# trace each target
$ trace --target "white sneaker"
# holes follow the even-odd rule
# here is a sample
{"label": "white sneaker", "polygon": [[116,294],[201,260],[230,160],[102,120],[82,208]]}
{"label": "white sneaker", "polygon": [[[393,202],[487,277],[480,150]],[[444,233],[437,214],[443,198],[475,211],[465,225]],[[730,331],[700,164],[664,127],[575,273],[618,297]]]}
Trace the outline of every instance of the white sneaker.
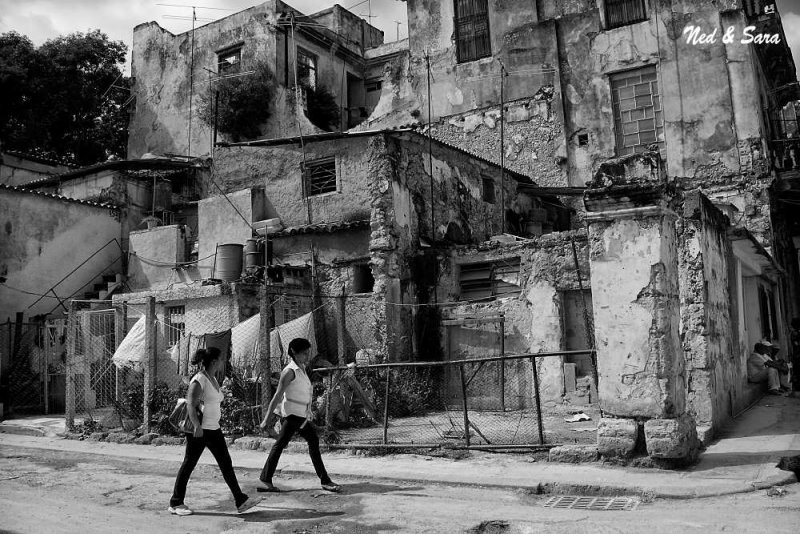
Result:
{"label": "white sneaker", "polygon": [[249,510],[257,505],[262,502],[263,498],[261,497],[249,497],[246,501],[237,507],[238,513],[243,513]]}
{"label": "white sneaker", "polygon": [[173,507],[172,506],[168,507],[168,512],[173,515],[184,516],[192,515],[194,511],[190,509],[184,504]]}

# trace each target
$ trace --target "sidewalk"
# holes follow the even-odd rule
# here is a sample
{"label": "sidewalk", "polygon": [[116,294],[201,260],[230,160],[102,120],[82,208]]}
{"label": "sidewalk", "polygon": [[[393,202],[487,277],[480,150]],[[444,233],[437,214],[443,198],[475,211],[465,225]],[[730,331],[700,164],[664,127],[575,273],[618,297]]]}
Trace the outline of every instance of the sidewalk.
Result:
{"label": "sidewalk", "polygon": [[[566,464],[529,461],[528,455],[495,454],[475,452],[468,459],[458,460],[405,454],[376,457],[357,456],[346,452],[325,453],[326,466],[335,477],[380,478],[400,481],[474,485],[563,492],[583,492],[627,495],[647,493],[662,498],[697,498],[739,493],[797,482],[794,473],[774,468],[780,457],[800,455],[800,399],[766,396],[733,424],[718,441],[701,454],[698,464],[687,470],[677,471],[615,467],[599,464]],[[0,445],[178,462],[182,460],[183,448],[176,446],[150,446],[67,440],[51,435],[59,423],[55,419],[41,418],[38,424],[32,419],[0,422]],[[266,452],[231,449],[236,468],[252,470],[253,481],[265,460]],[[282,473],[314,474],[311,463],[306,453],[286,451],[280,465]],[[202,463],[213,464],[213,457],[207,453],[201,459]]]}

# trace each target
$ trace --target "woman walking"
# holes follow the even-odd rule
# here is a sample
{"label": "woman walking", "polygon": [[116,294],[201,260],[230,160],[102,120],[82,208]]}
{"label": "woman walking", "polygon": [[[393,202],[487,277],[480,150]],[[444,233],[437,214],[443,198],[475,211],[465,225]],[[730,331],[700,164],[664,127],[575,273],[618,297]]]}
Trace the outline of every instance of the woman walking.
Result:
{"label": "woman walking", "polygon": [[[221,409],[221,402],[224,396],[215,376],[224,369],[225,359],[218,348],[211,347],[207,349],[198,349],[192,363],[200,366],[201,370],[191,378],[187,394],[187,401],[189,408],[189,416],[195,428],[194,434],[186,433],[186,446],[184,460],[178,472],[168,510],[172,514],[181,516],[190,515],[194,512],[184,504],[187,483],[197,463],[205,448],[209,449],[215,458],[225,481],[233,494],[238,513],[243,513],[259,503],[262,498],[250,498],[242,492],[238,483],[224,437],[219,424]],[[198,409],[202,411],[202,423]]]}
{"label": "woman walking", "polygon": [[272,448],[260,476],[260,480],[265,486],[257,489],[261,491],[274,492],[280,491],[271,483],[281,455],[295,433],[299,433],[307,442],[310,456],[322,488],[335,493],[340,490],[340,486],[332,482],[324,466],[319,447],[319,440],[311,418],[312,386],[305,368],[310,359],[310,342],[303,338],[295,338],[289,343],[288,354],[291,360],[282,371],[277,389],[269,404],[266,414],[260,425],[262,429],[267,428],[275,414],[281,416],[281,429],[277,439]]}

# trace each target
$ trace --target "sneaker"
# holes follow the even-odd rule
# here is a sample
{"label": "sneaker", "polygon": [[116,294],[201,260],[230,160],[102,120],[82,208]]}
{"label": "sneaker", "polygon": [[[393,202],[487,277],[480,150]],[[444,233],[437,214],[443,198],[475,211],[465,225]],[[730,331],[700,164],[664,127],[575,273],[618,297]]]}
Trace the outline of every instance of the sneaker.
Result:
{"label": "sneaker", "polygon": [[335,493],[340,491],[341,490],[341,486],[331,481],[324,483],[321,484],[322,489]]}
{"label": "sneaker", "polygon": [[262,502],[263,498],[261,497],[248,497],[246,501],[245,501],[237,507],[237,512],[242,513],[246,512],[257,505]]}
{"label": "sneaker", "polygon": [[184,516],[192,515],[194,510],[189,509],[187,506],[182,504],[182,505],[168,507],[168,512],[173,515]]}

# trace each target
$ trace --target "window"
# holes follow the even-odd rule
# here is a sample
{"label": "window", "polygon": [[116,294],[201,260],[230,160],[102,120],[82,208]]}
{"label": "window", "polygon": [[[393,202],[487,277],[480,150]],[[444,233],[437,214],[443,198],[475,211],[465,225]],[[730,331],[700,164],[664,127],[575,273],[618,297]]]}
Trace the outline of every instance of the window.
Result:
{"label": "window", "polygon": [[234,74],[240,72],[241,62],[241,47],[236,47],[238,48],[231,49],[218,53],[218,75]]}
{"label": "window", "polygon": [[284,296],[283,301],[283,324],[298,318],[308,313],[306,303],[308,300],[301,297],[296,297]]}
{"label": "window", "polygon": [[374,283],[374,278],[372,274],[371,267],[368,263],[358,264],[353,266],[353,293],[367,293],[373,291]]}
{"label": "window", "polygon": [[302,49],[298,48],[297,51],[297,75],[299,85],[313,89],[315,89],[317,85],[317,57],[314,55]]}
{"label": "window", "polygon": [[459,280],[460,296],[461,300],[474,300],[513,295],[520,292],[520,283],[519,279],[520,269],[520,259],[518,257],[486,262],[460,265]]}
{"label": "window", "polygon": [[606,16],[606,25],[609,29],[626,25],[646,20],[646,15],[645,0],[605,0]]}
{"label": "window", "polygon": [[661,151],[664,147],[664,134],[662,110],[655,65],[644,68],[611,75],[612,106],[614,117],[617,152],[619,156],[642,152],[655,143]]}
{"label": "window", "polygon": [[306,267],[287,267],[289,266],[283,268],[283,285],[298,288],[311,288],[311,283],[310,270]]}
{"label": "window", "polygon": [[306,190],[306,196],[311,196],[334,192],[337,190],[337,183],[335,158],[331,157],[307,163],[304,170],[304,174]]}
{"label": "window", "polygon": [[173,346],[178,343],[185,332],[185,306],[170,306],[165,309],[167,337],[168,345]]}
{"label": "window", "polygon": [[368,82],[365,84],[365,88],[366,92],[370,92],[381,91],[382,87],[382,81],[371,81],[373,82]]}
{"label": "window", "polygon": [[476,60],[491,55],[491,49],[488,14],[488,0],[455,0],[455,32],[457,61],[461,63]]}
{"label": "window", "polygon": [[486,177],[482,177],[482,200],[488,203],[495,204],[495,188],[493,179]]}
{"label": "window", "polygon": [[761,319],[761,330],[762,338],[774,341],[779,338],[774,294],[770,289],[766,288],[762,285],[759,285],[758,293],[759,295],[759,303]]}

